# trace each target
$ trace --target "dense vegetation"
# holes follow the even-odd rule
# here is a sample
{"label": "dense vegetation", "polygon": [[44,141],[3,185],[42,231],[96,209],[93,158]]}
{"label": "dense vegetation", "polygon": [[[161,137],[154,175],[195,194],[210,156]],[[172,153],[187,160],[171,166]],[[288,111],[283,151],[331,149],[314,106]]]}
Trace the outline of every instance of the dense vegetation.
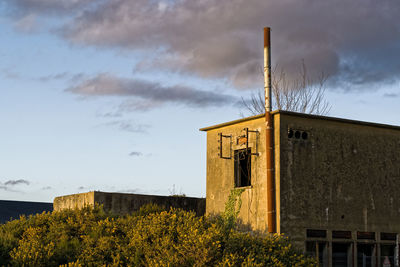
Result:
{"label": "dense vegetation", "polygon": [[99,207],[39,214],[34,216],[25,217],[0,225],[0,266],[131,266],[315,266],[314,260],[306,257],[294,250],[286,239],[277,235],[270,237],[265,235],[239,231],[228,216],[210,218],[206,217],[196,217],[194,213],[176,209],[165,211],[155,205],[147,205],[137,212],[128,216],[114,216],[106,213]]}

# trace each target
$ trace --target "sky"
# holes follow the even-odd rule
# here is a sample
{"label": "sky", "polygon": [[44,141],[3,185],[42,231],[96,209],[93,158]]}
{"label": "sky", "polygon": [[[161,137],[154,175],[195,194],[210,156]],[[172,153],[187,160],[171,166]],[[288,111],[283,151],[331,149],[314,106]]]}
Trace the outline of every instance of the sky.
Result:
{"label": "sky", "polygon": [[263,88],[263,27],[271,27],[272,65],[284,70],[289,78],[296,77],[303,61],[311,78],[323,73],[328,76],[325,96],[331,107],[329,116],[396,125],[400,125],[400,18],[400,2],[396,0],[333,0],[329,1],[307,0],[197,0],[0,0],[0,199],[50,202],[57,196],[97,190],[103,191],[161,195],[180,194],[205,198],[206,163],[206,135],[199,128],[240,118],[246,111],[240,101]]}

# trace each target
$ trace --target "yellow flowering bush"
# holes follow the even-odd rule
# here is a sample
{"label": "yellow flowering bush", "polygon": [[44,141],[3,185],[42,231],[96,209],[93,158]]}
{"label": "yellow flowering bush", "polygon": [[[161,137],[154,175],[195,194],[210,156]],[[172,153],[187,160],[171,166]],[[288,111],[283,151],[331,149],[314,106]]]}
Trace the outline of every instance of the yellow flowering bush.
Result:
{"label": "yellow flowering bush", "polygon": [[[60,266],[67,267],[90,266],[316,266],[315,261],[306,257],[292,248],[287,239],[277,235],[272,236],[240,231],[233,225],[228,229],[223,217],[212,218],[204,217],[196,217],[194,213],[177,209],[165,210],[155,205],[147,205],[137,212],[124,216],[117,216],[105,213],[101,207],[89,207],[79,210],[67,210],[58,212],[44,213],[29,217],[25,217],[0,225],[0,266]],[[233,224],[230,218],[229,225]]]}

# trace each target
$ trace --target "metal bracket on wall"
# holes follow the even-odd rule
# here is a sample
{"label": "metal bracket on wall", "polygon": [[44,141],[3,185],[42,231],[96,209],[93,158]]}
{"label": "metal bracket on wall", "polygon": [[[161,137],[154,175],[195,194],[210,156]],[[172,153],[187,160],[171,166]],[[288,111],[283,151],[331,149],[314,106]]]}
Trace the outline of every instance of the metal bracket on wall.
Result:
{"label": "metal bracket on wall", "polygon": [[[232,135],[223,135],[222,133],[218,133],[219,139],[218,141],[219,145],[218,147],[219,151],[218,156],[223,159],[232,159]],[[229,138],[229,157],[223,155],[223,138]]]}
{"label": "metal bracket on wall", "polygon": [[246,135],[246,151],[249,151],[249,133],[255,133],[256,135],[256,140],[255,144],[256,152],[254,153],[248,153],[251,155],[259,156],[258,149],[258,143],[259,131],[257,130],[249,130],[249,128],[244,128],[245,132],[246,132],[245,137]]}

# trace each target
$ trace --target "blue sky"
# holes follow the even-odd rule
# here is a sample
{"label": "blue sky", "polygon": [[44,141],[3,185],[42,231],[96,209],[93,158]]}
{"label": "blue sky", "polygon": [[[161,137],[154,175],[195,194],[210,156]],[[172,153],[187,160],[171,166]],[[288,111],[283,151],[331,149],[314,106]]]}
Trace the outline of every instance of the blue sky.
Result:
{"label": "blue sky", "polygon": [[400,2],[394,1],[346,1],[282,1],[206,0],[202,1],[92,0],[17,0],[13,1],[0,1],[0,123],[0,198],[13,200],[50,201],[56,196],[93,190],[156,194],[183,193],[190,196],[205,197],[205,174],[206,136],[198,128],[239,118],[245,109],[237,103],[240,97],[248,98],[250,94],[262,88],[262,76],[258,69],[262,62],[262,30],[265,25],[272,27],[272,50],[273,64],[285,69],[289,77],[294,77],[300,63],[304,60],[311,75],[324,71],[329,74],[326,97],[332,106],[330,116],[399,125],[400,25],[398,17]]}

